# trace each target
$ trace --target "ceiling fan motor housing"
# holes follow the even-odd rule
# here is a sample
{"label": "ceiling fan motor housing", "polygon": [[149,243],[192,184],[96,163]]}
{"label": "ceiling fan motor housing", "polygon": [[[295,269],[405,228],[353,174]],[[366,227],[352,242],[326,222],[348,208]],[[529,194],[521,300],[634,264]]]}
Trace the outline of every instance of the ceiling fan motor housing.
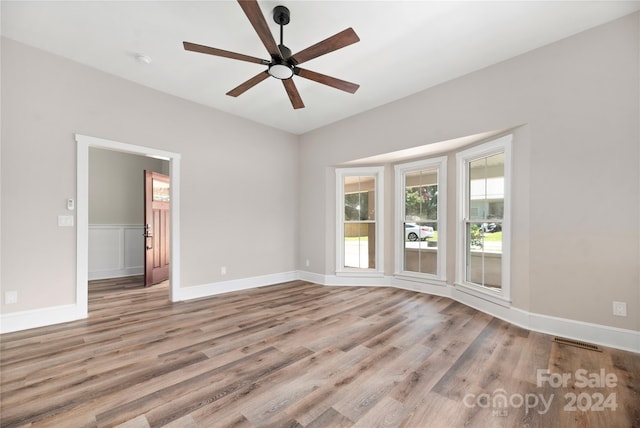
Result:
{"label": "ceiling fan motor housing", "polygon": [[279,25],[287,25],[290,21],[290,12],[288,8],[284,6],[280,5],[274,8],[273,13],[273,18],[275,22]]}
{"label": "ceiling fan motor housing", "polygon": [[282,56],[284,59],[288,59],[292,54],[291,50],[286,46],[283,44],[279,44],[278,47],[280,51]]}

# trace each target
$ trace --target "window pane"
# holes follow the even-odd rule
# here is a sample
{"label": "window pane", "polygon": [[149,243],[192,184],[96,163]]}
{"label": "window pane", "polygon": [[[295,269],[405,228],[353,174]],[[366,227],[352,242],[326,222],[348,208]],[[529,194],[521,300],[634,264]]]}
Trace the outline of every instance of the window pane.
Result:
{"label": "window pane", "polygon": [[152,179],[152,199],[155,201],[170,202],[170,189],[169,184],[163,181]]}
{"label": "window pane", "polygon": [[375,177],[371,176],[347,176],[344,180],[344,199],[345,221],[352,221],[375,220]]}
{"label": "window pane", "polygon": [[437,223],[431,222],[421,225],[417,225],[413,223],[405,223],[405,234],[404,271],[422,273],[437,275],[438,250],[437,233]]}
{"label": "window pane", "polygon": [[375,269],[375,223],[346,223],[344,226],[344,266],[350,268]]}
{"label": "window pane", "polygon": [[351,194],[345,194],[345,221],[355,221],[366,220],[368,211],[368,193],[353,193]]}
{"label": "window pane", "polygon": [[438,169],[431,169],[412,172],[405,175],[405,220],[413,222],[422,222],[430,220],[437,220],[438,188]]}
{"label": "window pane", "polygon": [[469,181],[468,185],[469,193],[469,208],[468,217],[472,220],[502,220],[504,213],[504,152],[493,155],[469,162]]}
{"label": "window pane", "polygon": [[484,223],[474,222],[476,223],[467,223],[466,235],[467,239],[467,258],[466,281],[472,283],[482,286],[491,288],[500,289],[502,285],[502,231],[487,231]]}

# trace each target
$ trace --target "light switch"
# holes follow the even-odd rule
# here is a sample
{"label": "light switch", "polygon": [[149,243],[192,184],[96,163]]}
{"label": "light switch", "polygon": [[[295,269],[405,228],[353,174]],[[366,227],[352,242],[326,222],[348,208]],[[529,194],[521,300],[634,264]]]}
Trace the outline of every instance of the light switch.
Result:
{"label": "light switch", "polygon": [[16,291],[8,291],[6,292],[5,293],[5,304],[9,305],[10,304],[16,304],[18,301],[18,292]]}
{"label": "light switch", "polygon": [[73,216],[63,215],[59,215],[58,218],[58,226],[61,227],[73,227],[74,225],[74,218]]}
{"label": "light switch", "polygon": [[74,199],[70,199],[72,198],[68,199],[67,200],[67,209],[70,210],[74,210],[75,208],[75,203]]}

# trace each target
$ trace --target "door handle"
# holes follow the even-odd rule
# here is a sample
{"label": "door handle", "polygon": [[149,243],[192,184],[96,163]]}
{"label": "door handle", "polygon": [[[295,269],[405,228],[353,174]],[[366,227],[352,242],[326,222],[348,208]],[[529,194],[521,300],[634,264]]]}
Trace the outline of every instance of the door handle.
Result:
{"label": "door handle", "polygon": [[143,234],[143,235],[145,238],[145,244],[146,250],[150,250],[153,249],[153,246],[148,245],[148,238],[153,238],[153,235],[151,231],[151,226],[150,224],[146,224],[145,226],[145,230]]}

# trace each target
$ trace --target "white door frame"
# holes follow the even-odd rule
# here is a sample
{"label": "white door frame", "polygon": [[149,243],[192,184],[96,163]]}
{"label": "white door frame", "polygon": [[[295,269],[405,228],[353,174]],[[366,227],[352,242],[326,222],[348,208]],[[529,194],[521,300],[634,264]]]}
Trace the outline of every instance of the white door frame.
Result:
{"label": "white door frame", "polygon": [[171,231],[170,248],[170,300],[175,301],[178,295],[177,291],[180,287],[180,154],[146,147],[117,142],[84,135],[76,134],[75,139],[77,143],[77,211],[76,216],[77,224],[76,297],[76,305],[78,313],[78,318],[86,318],[88,314],[88,228],[89,174],[89,148],[92,147],[163,159],[170,161],[170,227]]}

